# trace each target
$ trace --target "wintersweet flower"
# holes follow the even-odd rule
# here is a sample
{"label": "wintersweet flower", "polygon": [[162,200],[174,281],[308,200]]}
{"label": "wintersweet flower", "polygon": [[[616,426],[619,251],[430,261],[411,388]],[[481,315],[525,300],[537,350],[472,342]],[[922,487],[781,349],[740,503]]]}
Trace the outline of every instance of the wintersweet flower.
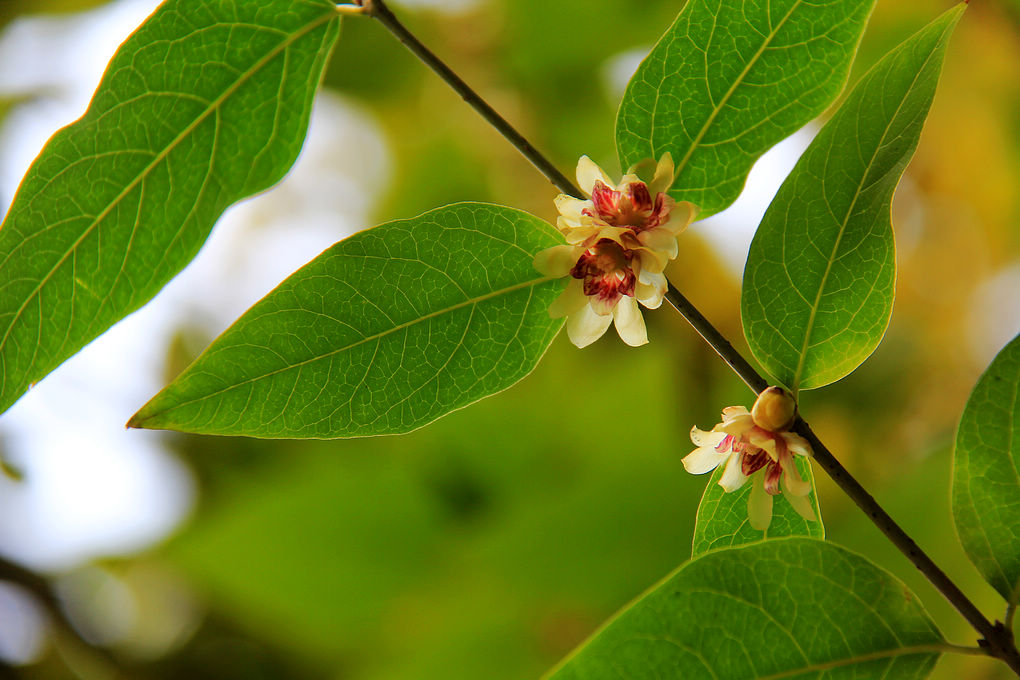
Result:
{"label": "wintersweet flower", "polygon": [[[676,201],[666,193],[674,180],[674,167],[670,154],[666,152],[657,163],[648,159],[635,166],[615,185],[588,156],[582,156],[577,166],[577,180],[588,199],[581,199],[562,194],[554,200],[560,215],[556,224],[568,243],[543,250],[535,256],[535,267],[546,276],[571,277],[570,283],[548,310],[553,317],[567,317],[567,330],[572,343],[582,348],[601,337],[612,322],[626,344],[637,346],[647,343],[646,329],[637,303],[653,310],[660,305],[667,288],[664,272],[667,263],[678,255],[677,236],[691,223],[698,210],[692,203]],[[638,175],[651,174],[646,182]]]}
{"label": "wintersweet flower", "polygon": [[751,527],[764,531],[770,524],[774,497],[783,490],[794,509],[807,520],[814,521],[816,517],[808,497],[812,485],[800,476],[792,455],[812,456],[811,447],[804,438],[788,430],[796,419],[796,404],[791,394],[781,387],[769,387],[760,394],[750,412],[740,405],[723,409],[721,422],[708,431],[692,428],[691,440],[698,448],[682,460],[686,470],[693,474],[704,474],[726,464],[719,482],[726,492],[736,491],[752,478],[751,492],[748,503],[748,514]]}

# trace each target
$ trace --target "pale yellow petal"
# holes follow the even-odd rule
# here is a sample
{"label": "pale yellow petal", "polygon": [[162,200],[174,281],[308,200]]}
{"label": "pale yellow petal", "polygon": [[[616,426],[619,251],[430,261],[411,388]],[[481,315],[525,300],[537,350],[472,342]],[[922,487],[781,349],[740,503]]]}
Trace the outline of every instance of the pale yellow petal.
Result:
{"label": "pale yellow petal", "polygon": [[571,278],[569,284],[550,306],[548,311],[551,318],[557,318],[565,317],[575,313],[583,306],[587,304],[587,297],[583,291],[583,282],[578,279]]}
{"label": "pale yellow petal", "polygon": [[732,455],[728,452],[724,453],[718,453],[714,447],[707,446],[700,447],[683,458],[682,462],[687,472],[691,474],[704,474],[713,470],[728,459]]}
{"label": "pale yellow petal", "polygon": [[752,482],[752,486],[748,501],[748,515],[750,524],[755,530],[764,531],[770,526],[773,510],[773,497],[764,490],[764,475],[762,474]]}
{"label": "pale yellow petal", "polygon": [[645,324],[636,300],[629,296],[623,296],[619,301],[613,313],[616,329],[622,340],[627,344],[634,347],[642,345],[648,342]]}
{"label": "pale yellow petal", "polygon": [[612,321],[612,315],[597,315],[589,305],[584,305],[579,311],[571,315],[567,321],[567,328],[568,336],[573,344],[580,348],[588,346],[603,335]]}
{"label": "pale yellow petal", "polygon": [[603,298],[597,295],[587,297],[589,305],[594,312],[599,315],[611,318],[614,311],[619,301],[619,297],[613,298]]}
{"label": "pale yellow petal", "polygon": [[662,274],[664,271],[668,262],[666,254],[643,248],[636,250],[642,271],[648,274]]}
{"label": "pale yellow petal", "polygon": [[601,168],[585,155],[579,159],[576,175],[579,187],[588,195],[591,195],[596,181],[600,181],[604,184],[611,187],[615,186]]}
{"label": "pale yellow petal", "polygon": [[670,260],[675,259],[679,251],[677,239],[675,234],[669,230],[660,227],[647,230],[642,232],[638,235],[638,239],[641,244],[651,250],[664,255]]}
{"label": "pale yellow petal", "polygon": [[694,426],[690,433],[691,440],[697,447],[709,446],[714,447],[719,445],[726,436],[725,433],[721,433],[713,431],[704,431]]}
{"label": "pale yellow petal", "polygon": [[670,211],[669,217],[666,223],[662,224],[659,228],[663,228],[676,235],[687,229],[693,221],[699,211],[698,207],[691,203],[686,201],[677,201]]}
{"label": "pale yellow petal", "polygon": [[789,494],[796,496],[805,496],[809,494],[811,490],[811,483],[801,478],[797,467],[790,453],[786,451],[785,455],[779,455],[779,463],[783,471],[783,477],[782,481],[784,490]]}
{"label": "pale yellow petal", "polygon": [[626,227],[608,226],[601,226],[598,230],[597,239],[610,239],[618,243],[623,246],[627,246],[625,239],[633,234],[632,230]]}
{"label": "pale yellow petal", "polygon": [[803,456],[812,456],[812,450],[810,444],[801,436],[792,432],[784,432],[783,436],[791,453]]}
{"label": "pale yellow petal", "polygon": [[656,166],[654,175],[649,185],[649,191],[654,200],[657,193],[669,191],[675,180],[674,165],[670,152],[665,152],[660,158]]}
{"label": "pale yellow petal", "polygon": [[777,461],[779,460],[779,456],[777,444],[775,440],[771,438],[766,438],[759,440],[754,436],[749,437],[752,443],[764,450],[772,460]]}
{"label": "pale yellow petal", "polygon": [[741,455],[731,455],[724,471],[718,483],[727,492],[732,492],[740,488],[747,481],[748,477],[743,473],[741,459]]}
{"label": "pale yellow petal", "polygon": [[805,519],[809,521],[816,521],[817,519],[814,510],[808,497],[789,494],[785,496],[795,510]]}
{"label": "pale yellow petal", "polygon": [[582,253],[583,249],[570,245],[558,245],[543,250],[535,255],[533,263],[535,268],[545,276],[556,277],[562,277],[568,275]]}
{"label": "pale yellow petal", "polygon": [[750,417],[750,413],[746,407],[739,405],[726,407],[722,411],[722,416],[725,421],[739,418]]}
{"label": "pale yellow petal", "polygon": [[735,436],[742,437],[748,433],[754,426],[753,422],[749,414],[738,414],[727,417],[725,409],[723,415],[723,422],[717,426],[718,430]]}
{"label": "pale yellow petal", "polygon": [[665,285],[659,286],[647,284],[640,281],[636,284],[635,291],[635,298],[645,307],[651,309],[657,309],[662,303],[666,290]]}
{"label": "pale yellow petal", "polygon": [[[642,266],[635,267],[639,282],[641,282],[660,289],[664,291],[667,287],[667,280],[664,274],[660,273],[650,272]],[[639,264],[640,266],[640,258],[638,258]]]}
{"label": "pale yellow petal", "polygon": [[554,200],[555,205],[560,215],[578,224],[583,216],[583,210],[586,208],[593,208],[592,201],[579,199],[566,194],[560,194]]}
{"label": "pale yellow petal", "polygon": [[566,237],[571,231],[581,227],[581,223],[569,220],[560,215],[556,222],[556,228]]}
{"label": "pale yellow petal", "polygon": [[574,244],[583,244],[593,237],[597,235],[599,231],[599,227],[591,225],[584,225],[570,229],[564,233],[567,243]]}

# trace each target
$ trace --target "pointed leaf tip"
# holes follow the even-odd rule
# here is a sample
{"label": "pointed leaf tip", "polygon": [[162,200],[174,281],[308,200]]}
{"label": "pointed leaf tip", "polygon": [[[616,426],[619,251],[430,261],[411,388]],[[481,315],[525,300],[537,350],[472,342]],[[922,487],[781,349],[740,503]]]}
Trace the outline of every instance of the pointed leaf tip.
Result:
{"label": "pointed leaf tip", "polygon": [[562,281],[543,276],[533,266],[534,254],[563,240],[549,224],[520,210],[482,203],[460,203],[366,230],[334,245],[282,283],[235,322],[185,372],[132,416],[128,426],[199,433],[276,438],[337,438],[409,432],[459,408],[511,386],[533,369],[564,322],[550,317],[549,306],[562,290]]}
{"label": "pointed leaf tip", "polygon": [[868,71],[806,150],[771,203],[752,241],[743,278],[741,310],[745,335],[754,356],[780,382],[794,390],[819,388],[847,376],[868,358],[882,340],[891,315],[895,290],[895,249],[890,209],[893,193],[915,149],[936,90],[948,40],[964,6],[959,5],[947,11],[893,50]]}

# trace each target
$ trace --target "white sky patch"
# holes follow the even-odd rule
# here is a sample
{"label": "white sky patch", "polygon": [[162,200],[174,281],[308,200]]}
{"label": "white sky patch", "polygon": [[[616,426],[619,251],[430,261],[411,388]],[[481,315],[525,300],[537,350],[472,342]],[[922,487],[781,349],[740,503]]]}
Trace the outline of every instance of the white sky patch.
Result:
{"label": "white sky patch", "polygon": [[1020,260],[991,275],[976,291],[969,307],[970,318],[965,327],[967,332],[971,353],[977,366],[986,367],[1003,347],[1020,333],[1020,299],[1017,294],[1020,289]]}
{"label": "white sky patch", "polygon": [[[141,550],[172,531],[193,505],[194,485],[188,470],[164,448],[161,433],[124,429],[124,422],[160,388],[170,334],[184,323],[205,326],[211,336],[218,333],[284,278],[338,240],[366,226],[379,190],[389,178],[389,158],[380,129],[369,117],[334,94],[324,93],[317,100],[304,150],[292,172],[270,192],[232,208],[221,219],[197,258],[148,305],[118,324],[47,377],[0,418],[0,447],[26,477],[21,483],[0,477],[0,552],[31,567],[47,570],[67,569],[95,557]],[[0,38],[0,97],[36,96],[13,110],[0,129],[0,194],[5,211],[20,179],[51,133],[81,116],[112,52],[157,5],[157,0],[121,0],[87,14],[17,21]]]}
{"label": "white sky patch", "polygon": [[728,267],[738,278],[742,276],[750,244],[756,230],[774,196],[818,131],[818,124],[810,123],[767,151],[753,166],[743,191],[735,202],[725,210],[692,225],[691,232],[701,235],[714,247]]}
{"label": "white sky patch", "polygon": [[608,94],[613,102],[618,103],[622,98],[628,83],[642,61],[651,49],[648,45],[617,53],[605,61],[602,66],[602,80]]}

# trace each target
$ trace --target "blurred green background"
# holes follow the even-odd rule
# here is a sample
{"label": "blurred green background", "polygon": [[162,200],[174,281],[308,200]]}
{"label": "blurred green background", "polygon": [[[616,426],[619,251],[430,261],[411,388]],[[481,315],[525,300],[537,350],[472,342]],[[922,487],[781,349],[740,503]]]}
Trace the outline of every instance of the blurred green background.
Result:
{"label": "blurred green background", "polygon": [[[615,611],[689,557],[695,509],[706,479],[686,475],[679,460],[690,450],[689,427],[713,425],[722,406],[751,403],[751,394],[667,307],[647,315],[652,344],[631,350],[612,336],[581,352],[559,337],[536,372],[515,387],[407,436],[346,441],[286,442],[176,436],[170,442],[199,480],[198,507],[171,538],[141,554],[110,557],[76,571],[79,627],[101,640],[119,602],[131,602],[135,623],[107,636],[113,655],[138,678],[536,679]],[[1020,293],[989,299],[989,282],[1017,270],[1020,241],[1020,15],[1014,2],[975,1],[956,32],[930,120],[893,211],[900,230],[898,300],[883,346],[856,373],[831,387],[803,396],[802,411],[825,442],[989,616],[1001,618],[1004,604],[969,564],[957,542],[948,503],[953,432],[967,395],[991,354],[973,348],[973,329],[997,314],[1015,326]],[[676,0],[483,0],[456,14],[393,5],[405,22],[567,172],[583,152],[615,171],[613,132],[616,97],[604,84],[607,61],[620,53],[649,47],[682,7]],[[325,82],[381,124],[393,161],[393,180],[374,209],[374,223],[410,215],[459,199],[493,201],[525,209],[552,220],[554,188],[452,93],[373,21],[348,20]],[[951,642],[973,645],[974,637],[964,622],[820,473],[820,498],[829,539],[859,551],[898,575],[919,595]],[[670,277],[731,339],[739,339],[739,276],[726,268],[695,228],[681,238],[682,254]],[[879,1],[851,78],[855,79],[886,51],[950,5],[942,0]],[[16,670],[23,678],[108,677],[109,667],[65,640],[55,639],[36,662]],[[0,28],[27,13],[73,11],[102,4],[101,0],[0,0]],[[954,657],[940,661],[935,678],[1007,678],[1005,669],[986,659]],[[172,377],[210,338],[185,327],[167,358],[166,376]]]}

